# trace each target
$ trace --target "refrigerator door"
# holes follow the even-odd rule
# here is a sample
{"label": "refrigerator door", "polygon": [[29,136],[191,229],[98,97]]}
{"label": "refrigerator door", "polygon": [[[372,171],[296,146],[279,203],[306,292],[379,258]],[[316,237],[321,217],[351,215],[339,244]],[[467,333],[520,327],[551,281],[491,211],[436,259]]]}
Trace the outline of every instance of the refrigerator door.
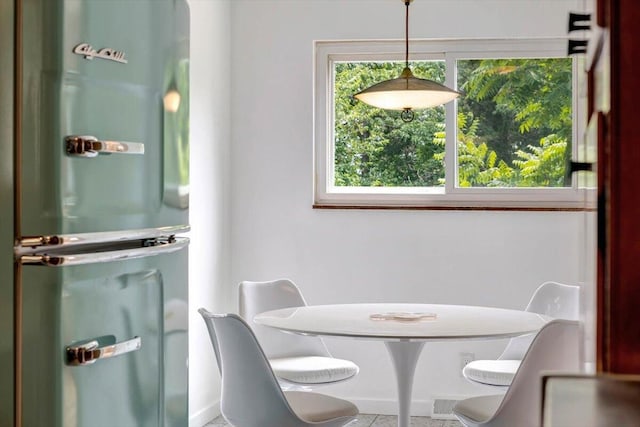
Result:
{"label": "refrigerator door", "polygon": [[[19,269],[22,280],[22,414],[23,426],[44,427],[90,426],[95,427],[184,426],[188,424],[187,376],[188,322],[186,286],[187,250],[187,239],[178,239],[154,247],[97,248],[94,252],[35,254],[21,256]],[[50,263],[38,261],[38,256],[42,260],[58,260]]]}
{"label": "refrigerator door", "polygon": [[186,0],[23,0],[21,29],[23,38],[21,91],[22,125],[20,137],[20,190],[21,236],[29,236],[141,229],[188,224],[188,82],[189,14]]}

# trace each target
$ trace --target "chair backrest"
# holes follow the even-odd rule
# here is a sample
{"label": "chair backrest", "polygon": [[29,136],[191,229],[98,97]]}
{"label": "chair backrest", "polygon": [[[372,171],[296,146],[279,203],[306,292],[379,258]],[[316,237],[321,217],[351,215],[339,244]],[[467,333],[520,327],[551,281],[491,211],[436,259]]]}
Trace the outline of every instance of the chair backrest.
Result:
{"label": "chair backrest", "polygon": [[570,320],[578,320],[579,316],[579,286],[563,284],[555,282],[545,282],[537,288],[525,310],[531,312],[545,315],[554,318]]}
{"label": "chair backrest", "polygon": [[208,318],[213,315],[205,309],[201,307],[198,311],[204,319],[210,338],[213,348],[217,364],[220,374],[222,374],[221,363],[221,359],[217,337],[214,326],[213,322]]}
{"label": "chair backrest", "polygon": [[[525,311],[541,314],[557,319],[574,320],[579,320],[579,286],[569,285],[553,282],[545,282],[537,288],[526,307]],[[506,360],[521,360],[529,347],[535,335],[532,334],[511,339],[499,359]]]}
{"label": "chair backrest", "polygon": [[551,371],[570,372],[578,372],[580,368],[580,357],[579,322],[560,319],[556,319],[546,324],[536,335],[519,368],[498,409],[487,426],[496,427],[504,427],[517,425],[524,427],[540,427],[541,401],[541,379],[542,373]]}
{"label": "chair backrest", "polygon": [[289,405],[256,338],[247,324],[235,314],[214,314],[201,307],[199,312],[202,316],[210,333],[222,378],[221,387],[221,411],[226,420],[233,425],[247,427],[298,427],[306,425],[295,413]]}
{"label": "chair backrest", "polygon": [[331,357],[330,353],[320,338],[285,333],[272,328],[259,325],[253,322],[253,317],[262,312],[284,308],[305,306],[306,302],[297,286],[288,279],[280,279],[276,280],[260,282],[244,281],[239,284],[239,314],[251,327],[268,358],[304,356],[318,356]]}

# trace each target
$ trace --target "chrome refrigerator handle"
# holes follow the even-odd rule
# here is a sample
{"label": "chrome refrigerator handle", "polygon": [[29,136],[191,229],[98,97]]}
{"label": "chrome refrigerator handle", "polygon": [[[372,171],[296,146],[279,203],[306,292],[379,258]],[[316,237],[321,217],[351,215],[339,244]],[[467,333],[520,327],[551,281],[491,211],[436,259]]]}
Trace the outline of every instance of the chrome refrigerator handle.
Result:
{"label": "chrome refrigerator handle", "polygon": [[144,154],[144,144],[136,142],[112,141],[101,141],[93,136],[83,136],[74,135],[65,137],[66,147],[66,154],[79,157],[95,157],[99,154],[110,154],[114,153],[127,154]]}
{"label": "chrome refrigerator handle", "polygon": [[185,237],[179,238],[172,237],[167,239],[152,239],[141,242],[141,247],[124,249],[109,251],[86,252],[70,254],[41,253],[37,253],[19,256],[18,260],[23,265],[39,265],[49,267],[59,267],[98,263],[103,263],[152,256],[169,253],[180,250],[189,244],[189,239]]}
{"label": "chrome refrigerator handle", "polygon": [[75,234],[65,234],[34,236],[23,236],[17,240],[15,253],[19,256],[37,251],[42,252],[46,249],[71,248],[71,247],[98,243],[123,242],[134,240],[141,240],[155,238],[168,238],[175,235],[188,232],[191,228],[187,225],[177,225],[152,228],[107,232],[102,232]]}
{"label": "chrome refrigerator handle", "polygon": [[[68,346],[66,349],[66,364],[74,366],[79,366],[92,364],[99,359],[104,359],[139,350],[142,344],[141,338],[137,336],[129,340],[118,343],[115,343],[115,337],[110,335],[91,340],[80,344]],[[108,345],[100,346],[101,341],[109,341],[114,343]]]}

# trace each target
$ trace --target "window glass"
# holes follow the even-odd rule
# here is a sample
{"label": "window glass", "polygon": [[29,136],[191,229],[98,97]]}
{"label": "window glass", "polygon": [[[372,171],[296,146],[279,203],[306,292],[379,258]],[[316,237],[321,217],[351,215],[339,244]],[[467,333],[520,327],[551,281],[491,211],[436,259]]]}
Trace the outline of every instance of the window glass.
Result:
{"label": "window glass", "polygon": [[572,120],[572,63],[570,58],[528,58],[520,59],[457,60],[458,87],[466,93],[457,103],[457,184],[461,187],[558,187],[571,186],[571,180],[566,176],[565,169],[571,154]]}
{"label": "window glass", "polygon": [[[383,110],[369,106],[355,99],[353,95],[361,90],[381,81],[398,77],[404,66],[404,62],[335,62],[334,70],[334,185],[364,187],[383,186],[390,187],[424,187],[444,185],[444,142],[436,136],[444,129],[444,106],[417,111],[414,120],[409,123],[402,122],[399,111]],[[443,82],[445,69],[444,61],[422,61],[410,63],[411,67],[417,77]]]}

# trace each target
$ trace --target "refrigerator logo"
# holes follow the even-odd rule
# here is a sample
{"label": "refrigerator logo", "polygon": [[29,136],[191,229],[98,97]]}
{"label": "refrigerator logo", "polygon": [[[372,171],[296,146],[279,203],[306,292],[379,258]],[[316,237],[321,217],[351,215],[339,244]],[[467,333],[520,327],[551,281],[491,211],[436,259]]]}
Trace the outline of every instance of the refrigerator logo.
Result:
{"label": "refrigerator logo", "polygon": [[103,48],[99,50],[95,50],[90,44],[86,43],[81,43],[73,48],[73,53],[84,56],[86,59],[91,60],[94,58],[99,58],[103,59],[110,60],[126,64],[128,62],[125,58],[125,53],[120,51],[115,50],[110,48]]}

